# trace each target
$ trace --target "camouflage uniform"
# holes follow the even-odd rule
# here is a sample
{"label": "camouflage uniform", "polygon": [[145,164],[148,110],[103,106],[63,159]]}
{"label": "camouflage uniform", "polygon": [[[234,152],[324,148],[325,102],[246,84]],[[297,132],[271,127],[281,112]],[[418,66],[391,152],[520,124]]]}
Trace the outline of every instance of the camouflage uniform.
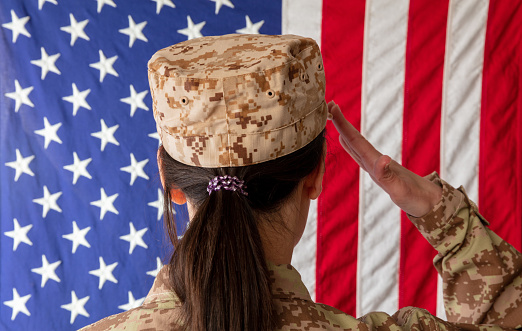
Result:
{"label": "camouflage uniform", "polygon": [[[373,312],[357,319],[331,307],[313,302],[297,271],[290,265],[270,265],[273,297],[277,307],[278,329],[283,330],[435,330],[454,330],[461,329],[474,330],[522,328],[522,255],[486,227],[487,223],[478,212],[476,206],[470,201],[462,188],[456,190],[433,174],[428,177],[443,187],[442,199],[429,214],[421,218],[410,218],[417,228],[439,253],[433,263],[442,276],[444,283],[444,300],[449,322],[445,322],[422,309],[409,307],[403,308],[391,316],[381,312]],[[142,306],[107,318],[82,330],[158,330],[177,329],[180,303],[169,284],[167,265],[158,275],[150,292]]]}

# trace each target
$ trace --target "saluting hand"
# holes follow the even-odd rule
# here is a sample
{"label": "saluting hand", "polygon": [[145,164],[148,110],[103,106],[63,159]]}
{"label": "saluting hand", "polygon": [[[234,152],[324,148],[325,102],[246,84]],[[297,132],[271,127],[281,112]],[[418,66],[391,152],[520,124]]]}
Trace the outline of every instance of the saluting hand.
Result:
{"label": "saluting hand", "polygon": [[421,177],[405,168],[393,160],[388,156],[382,154],[371,145],[344,117],[338,105],[331,101],[328,105],[328,110],[333,117],[332,119],[333,123],[340,134],[339,139],[342,146],[360,166],[364,170],[368,173],[375,183],[388,193],[393,202],[408,214],[417,217],[423,216],[431,211],[435,204],[441,200],[442,188],[426,179]]}

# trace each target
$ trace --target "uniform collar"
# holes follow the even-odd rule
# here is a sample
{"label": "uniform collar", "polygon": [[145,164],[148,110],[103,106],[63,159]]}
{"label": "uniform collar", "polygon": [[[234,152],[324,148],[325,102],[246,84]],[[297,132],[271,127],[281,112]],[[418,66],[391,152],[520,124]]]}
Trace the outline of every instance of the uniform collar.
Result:
{"label": "uniform collar", "polygon": [[[270,274],[272,291],[273,297],[277,299],[298,299],[312,301],[311,297],[307,289],[301,280],[301,276],[298,271],[289,264],[277,265],[267,262]],[[169,266],[165,265],[159,272],[149,293],[145,299],[144,304],[154,303],[164,308],[173,308],[180,305],[180,302],[173,290],[169,278]]]}

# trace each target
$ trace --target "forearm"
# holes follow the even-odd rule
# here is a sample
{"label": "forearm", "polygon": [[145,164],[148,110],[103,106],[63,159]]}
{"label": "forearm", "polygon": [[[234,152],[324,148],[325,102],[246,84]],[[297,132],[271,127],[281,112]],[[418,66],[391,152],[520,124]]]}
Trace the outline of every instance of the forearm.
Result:
{"label": "forearm", "polygon": [[430,213],[420,218],[410,217],[415,226],[439,253],[433,262],[443,280],[444,299],[448,320],[461,323],[495,323],[512,327],[522,325],[522,306],[520,297],[522,296],[522,280],[519,276],[522,270],[522,255],[486,227],[488,223],[481,217],[475,206],[468,198],[462,188],[458,190],[439,180],[437,176],[430,175],[431,179],[443,187],[442,199]]}

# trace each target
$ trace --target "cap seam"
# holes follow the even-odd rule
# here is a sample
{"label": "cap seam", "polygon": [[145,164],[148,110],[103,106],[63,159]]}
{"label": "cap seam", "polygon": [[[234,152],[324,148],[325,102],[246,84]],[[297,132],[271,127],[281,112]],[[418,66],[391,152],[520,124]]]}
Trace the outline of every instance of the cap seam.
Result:
{"label": "cap seam", "polygon": [[263,131],[250,133],[240,133],[234,134],[229,132],[228,111],[227,114],[227,133],[218,133],[210,135],[173,135],[166,130],[160,125],[160,129],[170,136],[176,138],[182,138],[205,137],[210,137],[227,135],[228,139],[229,147],[230,145],[230,136],[242,136],[255,135],[264,134],[285,129],[286,128],[292,126],[311,115],[327,102],[323,101],[317,107],[303,116],[289,124],[276,128],[267,131]]}
{"label": "cap seam", "polygon": [[190,79],[208,81],[219,81],[227,78],[234,77],[240,77],[254,74],[263,73],[263,74],[267,71],[277,69],[286,66],[291,63],[299,60],[298,56],[309,49],[313,49],[315,47],[312,45],[302,50],[290,61],[284,63],[278,66],[274,67],[247,73],[243,74],[232,75],[220,78],[195,78],[184,76],[165,76],[161,74],[156,70],[151,70],[153,69],[148,68],[148,72],[157,76],[164,76],[167,80],[172,79],[180,78],[181,79]]}

